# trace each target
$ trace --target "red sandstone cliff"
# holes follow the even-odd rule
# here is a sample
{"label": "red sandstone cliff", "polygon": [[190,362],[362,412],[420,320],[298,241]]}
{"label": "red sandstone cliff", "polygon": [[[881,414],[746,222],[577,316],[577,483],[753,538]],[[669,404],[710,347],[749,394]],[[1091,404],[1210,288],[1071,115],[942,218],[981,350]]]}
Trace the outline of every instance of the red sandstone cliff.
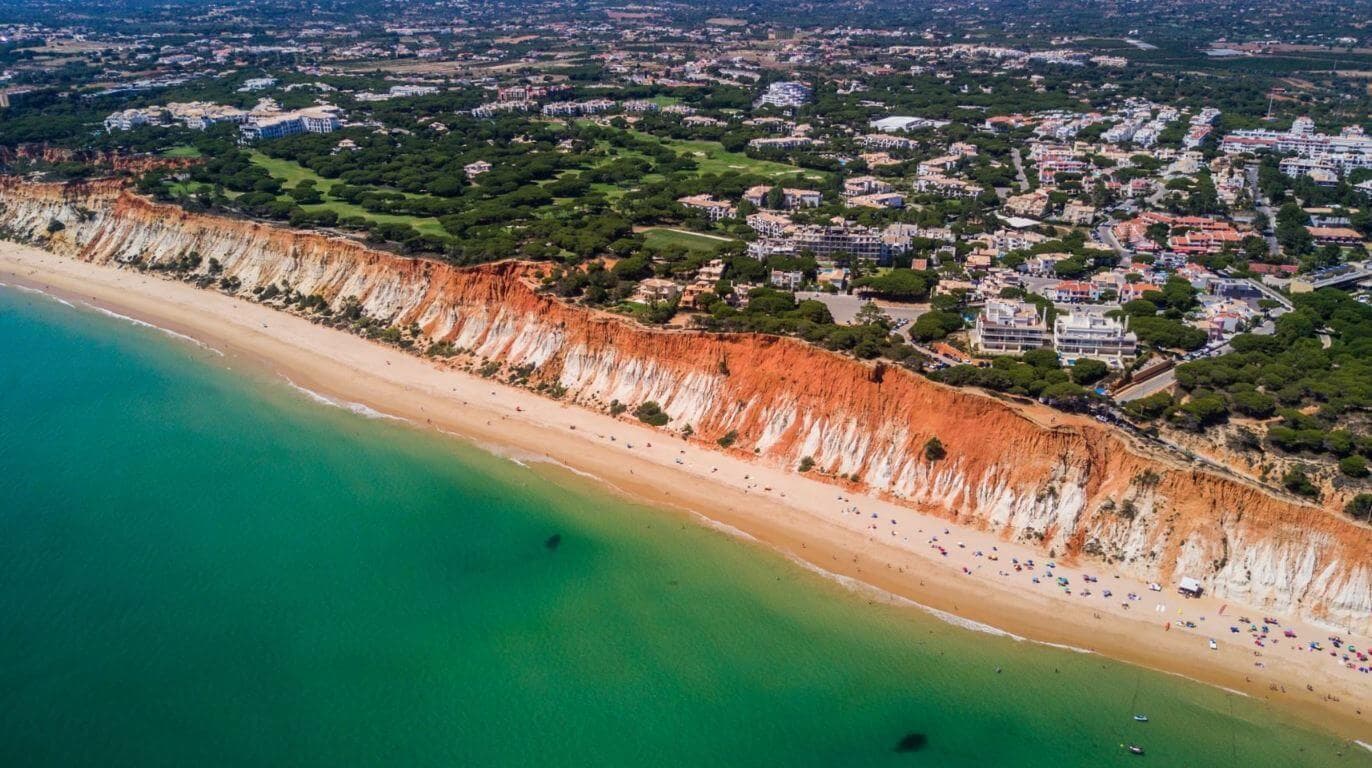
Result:
{"label": "red sandstone cliff", "polygon": [[[184,212],[130,195],[111,182],[42,186],[0,179],[0,230],[90,262],[113,264],[169,262],[192,250],[240,280],[246,296],[252,287],[285,284],[305,294],[320,294],[335,306],[354,296],[367,315],[403,327],[416,322],[432,340],[449,341],[473,356],[534,369],[531,380],[565,386],[567,399],[591,407],[656,400],[673,418],[672,426],[690,425],[706,441],[736,431],[734,450],[791,467],[808,455],[824,473],[854,477],[871,490],[1009,538],[1037,541],[1060,556],[1095,557],[1141,577],[1166,580],[1182,573],[1200,577],[1216,594],[1365,631],[1372,629],[1372,530],[1323,509],[1280,498],[1233,478],[1173,463],[1094,421],[1012,406],[988,397],[938,385],[896,368],[877,376],[871,367],[792,340],[760,336],[654,331],[561,303],[534,290],[536,265],[505,263],[467,269],[375,251],[355,242],[255,223]],[[947,447],[947,458],[932,463],[921,458],[922,445],[934,435]],[[66,226],[50,238],[44,233],[53,218]]]}
{"label": "red sandstone cliff", "polygon": [[45,144],[23,144],[15,146],[0,146],[0,166],[10,166],[26,160],[50,163],[80,162],[105,168],[118,172],[137,173],[160,169],[182,169],[198,164],[202,160],[194,157],[175,157],[138,153],[126,153],[117,151],[81,150],[49,146]]}

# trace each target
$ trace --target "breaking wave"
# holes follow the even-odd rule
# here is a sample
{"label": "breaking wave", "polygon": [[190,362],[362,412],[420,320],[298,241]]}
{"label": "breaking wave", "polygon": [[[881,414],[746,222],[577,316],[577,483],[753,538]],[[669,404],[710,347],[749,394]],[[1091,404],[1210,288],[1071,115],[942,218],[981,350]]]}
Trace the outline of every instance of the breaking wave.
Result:
{"label": "breaking wave", "polygon": [[82,306],[109,317],[121,320],[139,326],[157,331],[180,340],[185,341],[222,357],[224,353],[220,350],[200,340],[185,334],[95,305],[82,302]]}
{"label": "breaking wave", "polygon": [[40,295],[69,307],[74,307],[72,303],[60,297],[42,290],[28,286],[23,285],[0,282],[0,287],[8,287],[22,292]]}
{"label": "breaking wave", "polygon": [[381,419],[407,422],[408,420],[401,417],[379,411],[361,403],[336,399],[297,384],[288,378],[282,377],[288,385],[317,403],[346,410],[369,419]]}

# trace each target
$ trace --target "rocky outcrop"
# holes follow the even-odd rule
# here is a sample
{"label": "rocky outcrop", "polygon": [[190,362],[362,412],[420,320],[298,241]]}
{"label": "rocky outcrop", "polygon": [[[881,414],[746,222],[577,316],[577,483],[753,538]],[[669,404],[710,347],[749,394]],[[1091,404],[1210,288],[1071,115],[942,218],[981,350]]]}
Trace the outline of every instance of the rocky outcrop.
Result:
{"label": "rocky outcrop", "polygon": [[[1366,632],[1372,625],[1372,530],[1324,509],[1277,496],[1239,479],[1175,462],[1096,422],[1024,407],[936,384],[902,370],[865,365],[792,340],[756,335],[655,331],[559,302],[536,290],[539,265],[509,262],[468,269],[376,251],[356,242],[250,222],[189,213],[134,196],[113,183],[42,185],[0,180],[0,230],[82,260],[114,265],[171,263],[194,251],[202,257],[201,272],[213,258],[246,296],[254,286],[285,285],[338,306],[351,298],[369,316],[400,327],[418,325],[429,340],[450,342],[471,356],[527,371],[530,382],[563,387],[566,399],[594,408],[656,400],[679,428],[688,425],[707,442],[734,432],[733,451],[790,467],[807,457],[834,482],[853,483],[930,512],[1010,538],[1035,541],[1058,556],[1096,558],[1139,577],[1166,581],[1182,574],[1195,576],[1221,596]],[[939,462],[923,458],[923,445],[936,435],[948,452]]]}

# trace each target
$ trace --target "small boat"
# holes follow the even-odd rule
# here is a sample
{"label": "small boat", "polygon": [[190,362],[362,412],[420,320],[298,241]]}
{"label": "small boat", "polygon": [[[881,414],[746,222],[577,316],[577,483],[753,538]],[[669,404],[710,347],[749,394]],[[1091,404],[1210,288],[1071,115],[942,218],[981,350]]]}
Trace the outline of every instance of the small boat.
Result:
{"label": "small boat", "polygon": [[1144,749],[1140,746],[1131,744],[1127,746],[1127,750],[1131,753],[1135,755],[1144,755]]}
{"label": "small boat", "polygon": [[1135,714],[1133,717],[1134,720],[1138,722],[1148,722],[1149,718],[1143,714]]}
{"label": "small boat", "polygon": [[1217,650],[1217,643],[1213,638],[1208,641],[1209,648],[1212,650]]}

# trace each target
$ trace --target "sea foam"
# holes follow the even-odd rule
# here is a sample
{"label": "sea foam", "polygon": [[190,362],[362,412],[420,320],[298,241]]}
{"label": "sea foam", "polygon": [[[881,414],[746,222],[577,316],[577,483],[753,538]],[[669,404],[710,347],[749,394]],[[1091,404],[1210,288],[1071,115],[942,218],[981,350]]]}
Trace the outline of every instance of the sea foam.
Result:
{"label": "sea foam", "polygon": [[72,303],[60,297],[42,290],[23,285],[0,282],[0,287],[8,287],[19,291],[43,296],[69,307],[74,307]]}
{"label": "sea foam", "polygon": [[139,326],[158,331],[164,334],[192,344],[222,357],[224,353],[220,350],[200,340],[185,334],[95,305],[82,302],[82,306],[95,311],[106,316],[124,321]]}
{"label": "sea foam", "polygon": [[[1000,628],[928,606],[906,597],[880,588],[859,579],[825,569],[803,558],[783,553],[790,561],[807,570],[857,593],[872,595],[888,603],[918,609],[952,626],[971,631],[1083,654],[1094,654],[1091,650],[1070,645],[1029,639]],[[758,542],[757,538],[735,527],[718,521],[692,510],[693,514],[707,526],[736,538],[752,542]]]}
{"label": "sea foam", "polygon": [[336,399],[302,386],[283,376],[284,381],[291,387],[319,404],[346,410],[369,419],[382,419],[408,422],[408,419],[379,411],[361,403]]}

